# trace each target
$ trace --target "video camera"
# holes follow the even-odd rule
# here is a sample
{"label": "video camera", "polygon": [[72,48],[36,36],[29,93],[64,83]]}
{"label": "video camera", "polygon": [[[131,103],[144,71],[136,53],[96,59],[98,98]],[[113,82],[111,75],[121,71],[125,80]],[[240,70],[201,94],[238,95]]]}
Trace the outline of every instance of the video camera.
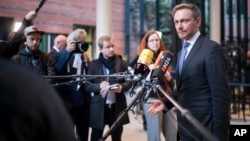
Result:
{"label": "video camera", "polygon": [[76,48],[75,53],[82,53],[87,51],[89,47],[88,43],[79,41],[80,42],[76,42]]}

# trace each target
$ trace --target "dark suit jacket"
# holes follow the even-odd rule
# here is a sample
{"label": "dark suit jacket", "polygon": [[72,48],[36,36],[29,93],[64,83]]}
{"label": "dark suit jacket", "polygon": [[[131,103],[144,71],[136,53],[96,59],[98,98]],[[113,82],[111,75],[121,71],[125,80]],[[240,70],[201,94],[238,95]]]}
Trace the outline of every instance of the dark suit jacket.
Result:
{"label": "dark suit jacket", "polygon": [[[103,129],[105,125],[104,116],[104,112],[105,100],[100,94],[100,83],[106,78],[96,78],[89,81],[92,83],[87,83],[85,84],[85,88],[88,92],[92,92],[94,94],[91,96],[90,117],[90,127],[99,129]],[[116,115],[113,116],[119,117],[118,116],[127,106],[125,94],[126,93],[123,93],[129,89],[131,85],[123,79],[117,79],[117,83],[121,84],[123,88],[123,89],[122,93],[116,94],[116,104],[115,102],[116,110]],[[104,73],[102,68],[103,68],[101,63],[98,58],[97,60],[92,61],[89,65],[88,72],[89,75],[103,75]],[[115,60],[116,58],[115,72],[123,72],[127,70],[127,64],[125,61],[124,62],[120,56],[116,56]],[[121,121],[120,120],[120,125],[126,124],[129,123],[129,118],[127,112]]]}
{"label": "dark suit jacket", "polygon": [[[83,102],[88,102],[89,100],[90,95],[84,89],[84,83],[68,83],[70,84],[66,85],[57,86],[57,90],[64,100],[66,102],[71,106],[74,107],[81,106],[85,103]],[[74,59],[74,54],[69,52],[65,49],[53,55],[53,56],[56,63],[56,68],[58,75],[76,75],[77,70],[76,69],[72,67]],[[70,78],[66,77],[68,78],[60,79],[59,83],[69,82],[71,81],[73,82],[77,79],[74,77]],[[83,71],[83,70],[87,71],[87,69],[84,62],[83,64],[82,62],[82,70],[81,75]],[[77,90],[77,85],[80,84],[81,86],[79,90]]]}
{"label": "dark suit jacket", "polygon": [[[230,120],[229,116],[230,114],[229,110],[230,106],[230,99],[228,86],[227,79],[227,64],[225,56],[222,47],[215,42],[200,36],[195,43],[189,54],[186,59],[183,65],[182,73],[180,75],[178,71],[176,71],[177,92],[175,96],[178,103],[186,109],[190,111],[193,116],[199,121],[214,135],[221,141],[228,141],[228,133]],[[183,126],[194,136],[198,138],[198,140],[202,140],[202,137],[191,125],[179,112],[177,115],[178,120],[178,124]],[[183,129],[179,128],[179,133],[182,141],[189,141],[193,140]],[[179,62],[180,53],[179,52],[177,62]],[[178,70],[178,63],[176,69]]]}

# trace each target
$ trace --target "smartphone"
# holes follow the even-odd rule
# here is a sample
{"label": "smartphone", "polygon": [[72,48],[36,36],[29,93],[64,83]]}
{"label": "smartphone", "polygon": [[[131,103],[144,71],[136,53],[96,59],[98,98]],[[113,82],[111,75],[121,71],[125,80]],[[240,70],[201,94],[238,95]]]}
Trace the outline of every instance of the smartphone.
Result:
{"label": "smartphone", "polygon": [[112,84],[114,85],[110,85],[109,89],[111,90],[118,89],[119,88],[119,84]]}

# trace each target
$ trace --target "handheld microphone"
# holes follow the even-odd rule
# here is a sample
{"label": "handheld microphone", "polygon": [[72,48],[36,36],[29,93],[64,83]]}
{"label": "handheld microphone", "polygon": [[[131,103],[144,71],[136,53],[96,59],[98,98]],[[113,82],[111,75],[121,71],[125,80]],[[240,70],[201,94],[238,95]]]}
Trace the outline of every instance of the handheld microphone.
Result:
{"label": "handheld microphone", "polygon": [[148,49],[143,49],[138,59],[135,67],[134,74],[140,74],[144,76],[148,74],[149,70],[148,66],[151,62],[154,54],[153,51],[152,51]]}
{"label": "handheld microphone", "polygon": [[[136,79],[136,82],[135,82],[130,90],[131,95],[132,94],[136,85],[137,85],[138,81],[142,79],[142,76],[146,76],[149,72],[149,70],[148,66],[152,61],[152,59],[154,55],[153,51],[152,51],[148,49],[143,49],[138,59],[134,69],[133,76],[134,74],[133,78],[131,79]],[[139,76],[136,76],[134,75],[138,75]]]}
{"label": "handheld microphone", "polygon": [[155,62],[154,67],[154,69],[152,73],[151,78],[157,78],[158,80],[162,80],[162,79],[168,68],[169,67],[173,57],[173,54],[167,51],[161,51]]}

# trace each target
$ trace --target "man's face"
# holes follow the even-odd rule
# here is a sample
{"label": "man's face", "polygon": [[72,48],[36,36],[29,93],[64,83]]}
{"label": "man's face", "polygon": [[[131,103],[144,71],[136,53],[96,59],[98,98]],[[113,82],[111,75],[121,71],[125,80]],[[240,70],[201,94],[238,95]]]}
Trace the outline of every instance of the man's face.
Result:
{"label": "man's face", "polygon": [[28,35],[27,35],[26,39],[26,43],[27,47],[30,51],[35,51],[39,49],[40,44],[42,36],[40,33],[32,33]]}
{"label": "man's face", "polygon": [[198,30],[199,32],[200,22],[201,24],[201,20],[200,18],[196,18],[196,20],[192,15],[192,11],[188,9],[181,9],[177,11],[176,12],[174,15],[174,22],[177,33],[180,39],[187,40],[191,38]]}
{"label": "man's face", "polygon": [[86,37],[83,33],[79,35],[81,36],[79,37],[80,41],[85,42],[86,41]]}
{"label": "man's face", "polygon": [[112,39],[109,41],[103,41],[103,48],[100,50],[105,58],[111,57],[115,55],[114,50],[115,44],[114,46],[114,41]]}
{"label": "man's face", "polygon": [[66,40],[68,39],[63,40],[65,39],[63,39],[59,41],[58,44],[58,49],[61,50],[65,49],[67,45]]}

